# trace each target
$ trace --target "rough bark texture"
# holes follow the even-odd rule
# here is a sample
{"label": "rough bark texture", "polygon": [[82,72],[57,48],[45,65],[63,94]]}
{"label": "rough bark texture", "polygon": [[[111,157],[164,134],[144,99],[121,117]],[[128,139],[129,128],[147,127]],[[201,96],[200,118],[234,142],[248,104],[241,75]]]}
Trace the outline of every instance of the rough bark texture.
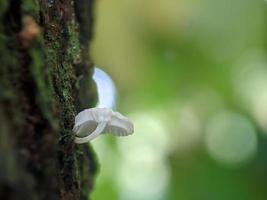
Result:
{"label": "rough bark texture", "polygon": [[74,137],[72,130],[75,116],[81,109],[92,106],[94,99],[94,91],[91,79],[92,63],[89,56],[89,45],[92,35],[92,14],[93,0],[0,0],[0,7],[0,119],[0,199],[28,199],[62,199],[66,200],[77,199],[88,199],[88,194],[91,190],[93,185],[93,179],[96,169],[93,150],[86,145],[77,146],[73,143]]}

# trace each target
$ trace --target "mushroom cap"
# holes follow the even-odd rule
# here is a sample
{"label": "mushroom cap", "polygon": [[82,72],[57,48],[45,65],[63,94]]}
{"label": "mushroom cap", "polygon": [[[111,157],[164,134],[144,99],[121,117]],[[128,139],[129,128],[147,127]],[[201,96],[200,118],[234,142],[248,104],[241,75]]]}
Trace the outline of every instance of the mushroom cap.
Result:
{"label": "mushroom cap", "polygon": [[117,94],[116,87],[112,79],[107,73],[96,66],[94,68],[94,72],[92,77],[96,85],[98,100],[96,107],[101,108],[109,108],[114,109],[115,107],[116,98]]}
{"label": "mushroom cap", "polygon": [[115,136],[126,136],[132,134],[134,130],[132,122],[126,117],[117,112],[112,111],[111,109],[105,108],[89,108],[91,109],[86,109],[78,114],[75,118],[75,124],[73,130],[78,137],[80,138],[85,137],[91,134],[97,128],[98,124],[102,122],[106,122],[106,126],[105,127],[101,133],[110,133]]}

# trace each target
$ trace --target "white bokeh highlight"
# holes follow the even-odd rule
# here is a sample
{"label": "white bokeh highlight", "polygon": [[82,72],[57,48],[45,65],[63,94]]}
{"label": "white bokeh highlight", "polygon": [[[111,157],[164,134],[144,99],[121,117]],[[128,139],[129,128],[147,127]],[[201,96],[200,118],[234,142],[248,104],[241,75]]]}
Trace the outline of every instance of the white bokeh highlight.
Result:
{"label": "white bokeh highlight", "polygon": [[256,153],[257,149],[257,136],[254,128],[250,121],[242,115],[235,113],[228,112],[224,112],[216,115],[208,122],[206,130],[205,139],[205,143],[207,150],[211,157],[219,163],[230,166],[240,166],[246,163],[253,158]]}
{"label": "white bokeh highlight", "polygon": [[257,124],[263,131],[267,136],[267,74],[267,60],[265,51],[257,50],[249,52],[240,58],[240,60],[236,64],[233,71],[233,83],[237,100],[247,111],[251,113],[255,120]]}
{"label": "white bokeh highlight", "polygon": [[170,146],[168,145],[169,141],[167,130],[163,121],[154,114],[148,113],[138,113],[130,116],[135,125],[135,133],[131,139],[132,140],[123,140],[117,141],[119,151],[122,157],[121,164],[119,168],[120,173],[118,173],[117,180],[120,193],[120,200],[138,200],[142,199],[151,200],[163,200],[169,181],[169,171],[166,159],[166,155],[169,151]]}

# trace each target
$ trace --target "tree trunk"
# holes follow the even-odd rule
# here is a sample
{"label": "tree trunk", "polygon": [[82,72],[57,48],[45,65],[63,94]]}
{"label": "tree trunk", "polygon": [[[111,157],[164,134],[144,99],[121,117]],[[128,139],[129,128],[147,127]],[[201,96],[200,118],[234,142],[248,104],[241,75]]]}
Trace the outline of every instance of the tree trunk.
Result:
{"label": "tree trunk", "polygon": [[91,81],[92,65],[89,55],[89,44],[92,34],[92,14],[93,0],[0,0],[0,7],[0,94],[0,200],[11,199],[44,199],[48,200],[61,199],[67,200],[78,199],[88,199],[88,193],[92,190],[96,168],[93,150],[86,145],[74,145],[74,136],[72,131],[75,115],[83,108],[92,106],[95,94],[93,85]]}

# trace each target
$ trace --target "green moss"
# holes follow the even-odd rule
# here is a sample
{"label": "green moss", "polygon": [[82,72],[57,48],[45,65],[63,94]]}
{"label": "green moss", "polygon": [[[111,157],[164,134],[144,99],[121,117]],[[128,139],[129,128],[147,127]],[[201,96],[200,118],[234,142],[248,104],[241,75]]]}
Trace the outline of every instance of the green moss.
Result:
{"label": "green moss", "polygon": [[11,80],[16,80],[17,77],[18,79],[19,72],[18,65],[18,61],[15,56],[17,56],[10,49],[6,48],[6,44],[8,43],[8,40],[6,36],[1,36],[0,39],[0,58],[1,62],[0,73],[0,87],[4,87],[0,89],[0,97],[7,100],[16,99],[17,94],[16,93],[12,88]]}
{"label": "green moss", "polygon": [[[74,135],[72,131],[75,116],[77,112],[75,105],[77,96],[74,96],[78,93],[75,86],[76,81],[75,66],[81,62],[81,47],[79,39],[78,26],[74,19],[62,18],[58,15],[51,17],[51,13],[47,11],[47,5],[45,1],[40,1],[41,11],[44,15],[44,27],[45,33],[43,42],[38,38],[29,52],[32,61],[31,66],[31,72],[37,88],[37,102],[39,107],[44,115],[50,122],[54,121],[51,111],[56,114],[59,130],[55,136],[58,143],[58,155],[59,159],[58,164],[60,171],[59,177],[61,192],[72,193],[76,195],[81,192],[78,191],[82,189],[83,196],[87,197],[88,189],[88,184],[93,182],[93,173],[87,169],[95,163],[89,161],[85,154],[81,152],[81,148],[75,148],[74,141]],[[34,0],[25,0],[23,7],[24,12],[29,13],[33,16],[36,16],[36,9],[39,9]],[[51,11],[52,12],[60,11],[59,4],[55,3],[55,5]],[[64,13],[69,16],[73,16],[72,13]],[[50,108],[52,104],[55,108]],[[91,177],[88,182],[89,175]]]}
{"label": "green moss", "polygon": [[77,157],[79,164],[79,172],[81,173],[77,174],[77,175],[80,181],[79,183],[79,187],[81,191],[81,199],[87,199],[88,197],[88,193],[93,189],[91,183],[93,183],[94,175],[96,174],[97,164],[96,159],[95,161],[96,156],[91,146],[90,145],[86,146],[88,145],[84,146],[79,146],[76,151]]}
{"label": "green moss", "polygon": [[37,93],[36,96],[38,106],[41,110],[46,119],[49,121],[52,126],[52,127],[56,127],[55,122],[51,113],[53,101],[53,93],[52,78],[51,67],[49,66],[44,67],[45,59],[44,55],[42,51],[40,51],[41,47],[43,46],[40,37],[35,43],[31,49],[29,51],[29,55],[31,56],[32,62],[30,68],[31,66],[31,72],[37,88],[36,89]]}
{"label": "green moss", "polygon": [[[32,76],[36,84],[36,99],[38,106],[41,110],[43,115],[50,123],[52,127],[56,127],[55,122],[53,118],[51,110],[52,110],[53,99],[52,72],[52,66],[45,66],[44,44],[43,43],[42,37],[39,37],[34,40],[29,49],[28,52],[31,58],[31,63],[30,68]],[[37,0],[24,0],[21,4],[22,15],[32,15],[36,21],[39,21],[39,12],[40,8]]]}
{"label": "green moss", "polygon": [[[62,111],[65,114],[61,116],[61,121],[65,121],[69,122],[69,126],[63,128],[72,128],[74,120],[75,112],[73,94],[73,90],[74,90],[73,86],[75,83],[76,79],[74,71],[74,64],[81,62],[81,55],[80,57],[81,52],[80,45],[78,37],[79,36],[77,32],[77,26],[74,20],[67,22],[67,26],[61,28],[61,34],[57,35],[53,32],[47,32],[47,38],[54,38],[53,40],[48,40],[47,56],[48,60],[48,65],[52,66],[53,70],[54,81],[55,91],[58,96],[58,100],[60,103]],[[67,33],[68,43],[67,41],[68,46],[66,52],[64,52],[64,47],[60,46],[65,42],[66,44],[66,37],[62,37]],[[55,35],[57,38],[55,39]]]}
{"label": "green moss", "polygon": [[[40,147],[33,153],[45,159],[43,160],[51,159],[51,166],[40,165],[43,173],[47,177],[52,174],[58,173],[58,177],[50,178],[60,182],[58,189],[63,197],[66,194],[74,195],[74,199],[79,199],[80,190],[82,181],[86,182],[89,172],[85,169],[92,164],[83,160],[77,161],[77,153],[73,142],[74,136],[72,131],[76,109],[74,105],[75,99],[76,89],[74,85],[76,80],[74,68],[74,65],[81,62],[81,50],[75,21],[68,18],[62,18],[58,15],[47,10],[46,1],[39,1],[42,8],[39,8],[38,2],[34,0],[25,0],[18,3],[21,7],[21,12],[22,20],[25,15],[32,15],[38,22],[40,13],[45,15],[42,29],[46,35],[43,37],[35,38],[29,46],[20,46],[20,37],[16,37],[14,43],[14,35],[19,35],[20,29],[20,24],[18,19],[18,28],[16,34],[10,36],[3,31],[2,24],[0,24],[0,32],[7,35],[0,35],[0,58],[2,66],[0,68],[0,100],[4,99],[4,103],[8,102],[8,112],[15,112],[10,114],[11,129],[5,132],[11,132],[21,127],[30,127],[18,134],[23,134],[33,136],[29,140],[33,139],[33,144]],[[0,13],[4,13],[5,9],[8,9],[9,0],[0,1]],[[16,125],[14,117],[21,115],[22,124],[17,126]],[[66,16],[73,16],[71,12],[70,5],[66,5]],[[52,9],[60,9],[61,3],[55,2],[56,6]],[[41,132],[40,137],[34,137],[38,130]],[[12,48],[7,48],[7,44],[10,45],[10,39],[12,39]],[[84,166],[84,171],[79,170],[80,165]],[[46,152],[46,148],[51,148],[47,156]],[[57,169],[54,168],[55,162],[57,162]],[[54,20],[52,24],[47,19]],[[25,146],[27,150],[27,142],[25,139]],[[12,92],[14,94],[9,94],[4,91]],[[39,192],[43,195],[42,187]],[[9,138],[2,138],[4,142]],[[88,190],[84,189],[85,196]]]}
{"label": "green moss", "polygon": [[68,26],[69,38],[69,45],[68,53],[72,58],[74,64],[77,64],[81,62],[81,49],[79,39],[79,35],[77,31],[78,29],[77,23],[73,20],[72,21],[68,23],[67,28]]}
{"label": "green moss", "polygon": [[33,15],[35,18],[35,19],[39,20],[39,16],[38,18],[40,7],[39,9],[39,4],[37,0],[24,0],[22,4],[21,5],[22,10],[24,13]]}
{"label": "green moss", "polygon": [[5,13],[5,12],[7,9],[9,5],[9,1],[5,0],[1,0],[0,3],[0,19],[2,19],[2,17]]}

